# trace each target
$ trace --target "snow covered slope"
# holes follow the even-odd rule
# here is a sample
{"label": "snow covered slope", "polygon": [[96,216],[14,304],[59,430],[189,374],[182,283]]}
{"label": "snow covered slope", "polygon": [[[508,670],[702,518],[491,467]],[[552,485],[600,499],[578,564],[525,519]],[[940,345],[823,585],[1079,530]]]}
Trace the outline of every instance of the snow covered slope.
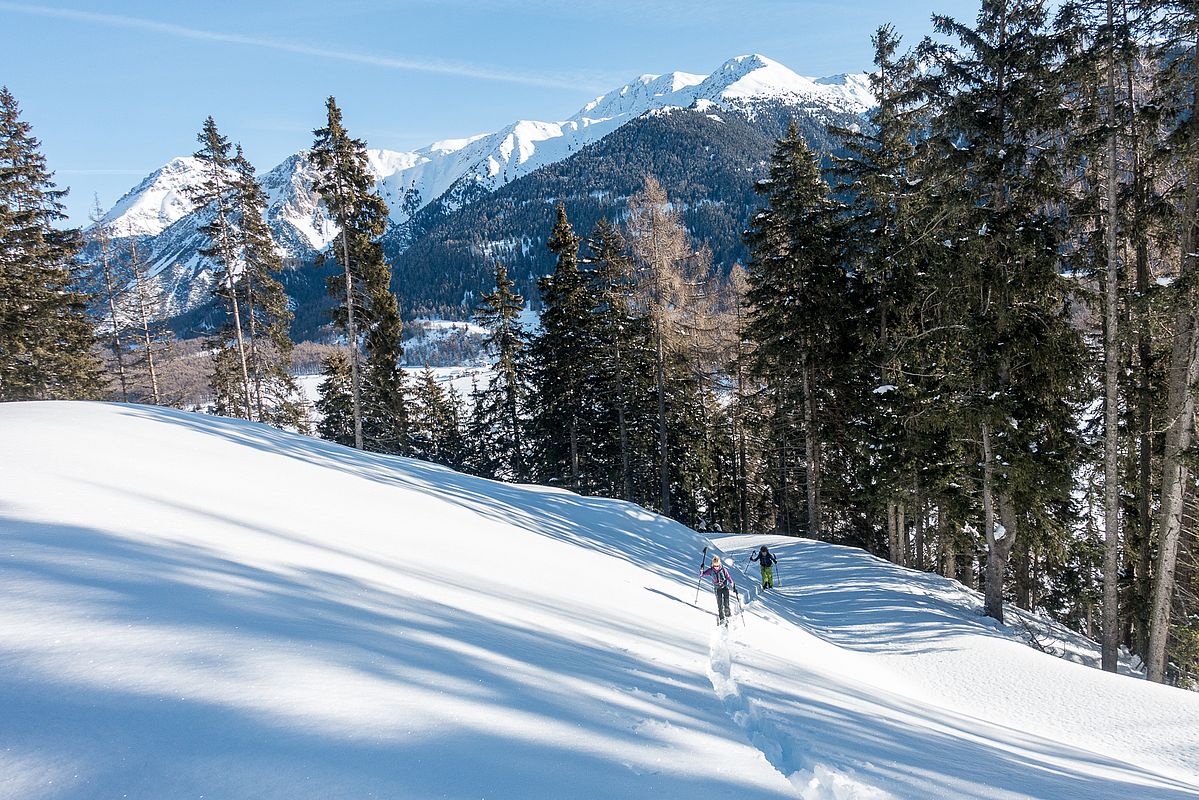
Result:
{"label": "snow covered slope", "polygon": [[[708,592],[693,606],[701,535],[628,504],[480,480],[417,461],[373,456],[249,423],[137,406],[48,403],[0,406],[0,797],[509,798],[1145,798],[1199,798],[1199,697],[1046,656],[977,616],[977,597],[945,581],[896,568],[856,551],[798,540],[765,539],[782,554],[782,588],[747,602],[744,627],[715,631]],[[739,562],[758,537],[730,537],[718,543]],[[1086,658],[1085,644],[1063,643]]]}

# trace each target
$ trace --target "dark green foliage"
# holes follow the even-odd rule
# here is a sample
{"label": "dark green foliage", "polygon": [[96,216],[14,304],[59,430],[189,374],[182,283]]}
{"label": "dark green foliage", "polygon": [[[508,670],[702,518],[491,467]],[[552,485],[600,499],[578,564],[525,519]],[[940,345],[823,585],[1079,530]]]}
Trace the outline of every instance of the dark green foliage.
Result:
{"label": "dark green foliage", "polygon": [[351,447],[354,445],[353,405],[349,358],[342,352],[336,352],[323,359],[322,370],[324,379],[319,386],[320,397],[316,403],[316,410],[321,418],[317,426],[317,433],[321,438]]}
{"label": "dark green foliage", "polygon": [[[823,519],[826,500],[834,516],[846,506],[849,490],[844,481],[853,480],[854,454],[848,423],[853,417],[861,380],[854,327],[860,301],[846,271],[846,241],[837,203],[831,199],[814,156],[793,126],[772,155],[769,179],[758,186],[768,205],[755,216],[745,239],[752,255],[748,270],[750,314],[748,334],[755,342],[755,369],[764,381],[775,411],[772,422],[779,469],[772,470],[786,528],[793,529],[798,503],[797,482],[803,480],[803,514],[809,535],[846,535],[846,520]],[[803,449],[803,476],[790,471],[790,455]]]}
{"label": "dark green foliage", "polygon": [[[359,373],[360,387],[351,386],[351,394],[357,394],[363,447],[373,451],[404,454],[408,450],[408,427],[404,374],[400,367],[402,356],[402,325],[397,300],[391,289],[391,272],[378,239],[387,227],[388,208],[374,190],[364,142],[349,136],[334,98],[327,100],[327,126],[315,131],[315,140],[309,155],[319,174],[315,188],[341,230],[328,252],[328,259],[339,262],[343,272],[328,277],[328,291],[337,303],[333,311],[334,323],[348,334],[352,374]],[[365,351],[365,363],[361,363],[361,351]]]}
{"label": "dark green foliage", "polygon": [[504,265],[497,262],[494,274],[495,290],[484,295],[475,315],[476,322],[491,332],[486,344],[488,352],[496,361],[487,387],[476,386],[471,397],[471,412],[467,427],[467,453],[464,464],[469,471],[486,477],[517,481],[527,477],[529,448],[526,438],[526,408],[529,389],[526,368],[528,338],[520,320],[525,300],[515,292]]}
{"label": "dark green foliage", "polygon": [[529,352],[532,383],[531,403],[537,410],[531,421],[535,476],[539,482],[589,493],[598,489],[603,471],[594,460],[598,436],[598,391],[602,384],[601,376],[594,374],[600,345],[593,316],[598,301],[588,277],[578,266],[580,240],[574,233],[563,206],[559,205],[555,225],[546,245],[559,258],[553,275],[541,279],[539,286],[542,300],[541,333],[533,342]]}
{"label": "dark green foliage", "polygon": [[451,387],[448,391],[438,384],[432,370],[426,367],[417,379],[411,397],[411,420],[410,439],[412,456],[454,468],[461,468],[465,453],[465,442],[461,425],[462,401]]}
{"label": "dark green foliage", "polygon": [[193,155],[202,163],[204,176],[201,183],[190,188],[191,199],[198,208],[211,214],[211,220],[198,230],[209,242],[199,253],[213,264],[213,290],[225,313],[218,334],[210,340],[213,363],[212,389],[214,397],[214,407],[219,414],[254,419],[255,400],[249,372],[245,330],[242,318],[242,304],[237,284],[240,248],[236,219],[239,210],[237,178],[234,172],[233,146],[219,131],[211,115],[206,120],[197,138],[202,148]]}
{"label": "dark green foliage", "polygon": [[282,264],[264,217],[267,199],[239,145],[233,163],[237,176],[235,188],[242,261],[242,272],[237,283],[239,298],[247,324],[248,342],[247,359],[252,385],[256,419],[279,427],[308,432],[308,417],[306,404],[291,373],[291,356],[293,345],[289,333],[293,316],[283,287],[276,277],[282,271]]}
{"label": "dark green foliage", "polygon": [[98,396],[101,386],[100,365],[93,351],[96,342],[87,312],[89,298],[75,289],[74,258],[82,245],[78,229],[59,230],[53,225],[65,217],[62,200],[67,191],[56,188],[30,124],[21,120],[18,103],[6,87],[0,87],[0,400],[86,399]]}

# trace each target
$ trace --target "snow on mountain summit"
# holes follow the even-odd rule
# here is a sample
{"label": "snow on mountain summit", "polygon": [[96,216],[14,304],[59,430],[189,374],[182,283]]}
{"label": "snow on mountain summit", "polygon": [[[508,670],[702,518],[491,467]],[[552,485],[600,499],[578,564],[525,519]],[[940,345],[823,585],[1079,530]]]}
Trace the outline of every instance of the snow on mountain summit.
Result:
{"label": "snow on mountain summit", "polygon": [[[801,76],[782,64],[759,54],[751,54],[736,57],[726,62],[706,79],[696,90],[697,96],[728,106],[740,107],[751,106],[769,102],[783,102],[802,105],[819,104],[852,113],[863,113],[873,105],[873,99],[869,94],[866,75],[842,75],[831,78],[812,78]],[[853,90],[845,89],[852,82]]]}
{"label": "snow on mountain summit", "polygon": [[[701,100],[727,108],[743,109],[771,101],[823,107],[850,113],[862,113],[873,105],[865,75],[843,75],[817,79],[803,77],[776,61],[755,53],[731,58],[708,76],[677,71],[660,75],[646,74],[591,101],[568,119],[556,122],[520,120],[492,133],[439,141],[414,151],[370,150],[370,165],[377,178],[379,191],[391,208],[392,222],[402,225],[416,210],[448,193],[458,195],[463,203],[477,187],[489,192],[539,168],[563,159],[643,114],[667,107],[688,107]],[[152,173],[117,202],[105,217],[117,236],[154,236],[194,210],[183,191],[199,167],[194,157],[178,157]],[[336,233],[308,193],[309,171],[292,156],[263,176],[272,185],[273,219],[291,226],[282,248],[289,253],[304,247],[321,250]],[[279,191],[290,190],[296,197],[284,197]]]}
{"label": "snow on mountain summit", "polygon": [[119,237],[156,235],[194,210],[194,205],[186,193],[185,188],[198,182],[201,167],[199,161],[192,156],[174,158],[148,176],[118,200],[104,216],[103,221],[109,225],[113,236]]}

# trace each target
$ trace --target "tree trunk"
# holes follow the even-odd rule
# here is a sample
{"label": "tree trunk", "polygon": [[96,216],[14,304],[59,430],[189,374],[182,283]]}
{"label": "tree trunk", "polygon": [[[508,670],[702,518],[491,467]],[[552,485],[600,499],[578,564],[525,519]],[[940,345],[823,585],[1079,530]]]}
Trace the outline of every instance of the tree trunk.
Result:
{"label": "tree trunk", "polygon": [[786,420],[784,420],[781,434],[779,463],[780,473],[780,491],[781,499],[780,508],[782,520],[781,531],[787,535],[791,534],[788,476],[787,467],[787,455]]}
{"label": "tree trunk", "polygon": [[901,556],[900,539],[898,531],[898,522],[897,505],[893,502],[887,502],[887,532],[889,555],[890,560],[894,563],[899,564]]}
{"label": "tree trunk", "polygon": [[578,493],[580,486],[580,476],[578,450],[577,417],[572,415],[570,425],[569,437],[570,441],[571,469],[571,480],[574,491]]}
{"label": "tree trunk", "polygon": [[[1107,257],[1105,276],[1104,338],[1105,376],[1104,424],[1105,428],[1104,461],[1104,515],[1105,521],[1101,661],[1103,670],[1113,672],[1117,670],[1120,626],[1118,596],[1119,562],[1119,497],[1120,487],[1119,460],[1119,350],[1117,309],[1119,301],[1119,282],[1117,242],[1117,198],[1116,183],[1117,153],[1114,49],[1109,40],[1107,48],[1107,111],[1109,122],[1105,208]],[[1114,30],[1114,0],[1106,0],[1108,30]]]}
{"label": "tree trunk", "polygon": [[1158,555],[1154,577],[1152,603],[1150,614],[1150,634],[1146,660],[1149,680],[1163,682],[1165,675],[1166,657],[1178,546],[1181,538],[1185,497],[1190,477],[1185,455],[1191,444],[1194,421],[1194,399],[1190,388],[1199,378],[1199,356],[1193,311],[1189,307],[1179,310],[1170,370],[1167,411],[1168,420],[1162,469]]}
{"label": "tree trunk", "polygon": [[803,396],[805,429],[804,434],[807,481],[807,525],[809,538],[819,539],[822,523],[818,495],[819,467],[817,460],[817,445],[814,427],[814,416],[808,365],[805,357],[801,378]]}
{"label": "tree trunk", "polygon": [[128,402],[128,385],[124,361],[124,355],[120,332],[121,328],[117,311],[116,294],[109,255],[107,233],[103,233],[104,239],[101,252],[102,267],[112,328],[112,335],[111,346],[118,373],[122,402]]}
{"label": "tree trunk", "polygon": [[264,418],[264,405],[262,397],[261,362],[258,352],[256,320],[255,309],[256,305],[255,289],[253,281],[253,274],[250,266],[247,262],[245,279],[246,283],[246,304],[251,371],[255,405],[259,422]]}
{"label": "tree trunk", "polygon": [[622,403],[618,405],[618,421],[621,456],[623,499],[632,502],[632,486],[630,466],[630,459],[625,405]]}
{"label": "tree trunk", "polygon": [[664,342],[662,329],[663,321],[660,317],[656,322],[656,370],[659,460],[660,478],[660,499],[661,513],[665,516],[671,516],[671,506],[670,477],[666,417],[665,392]]}
{"label": "tree trunk", "polygon": [[[986,570],[984,604],[985,613],[999,622],[1004,623],[1003,595],[1007,560],[1016,537],[1015,516],[1006,498],[994,493],[994,460],[988,423],[983,422],[980,427],[983,456],[983,484],[982,495],[984,518],[984,532],[988,548]],[[1003,538],[998,538],[996,528],[996,500],[998,500],[1004,532]]]}
{"label": "tree trunk", "polygon": [[943,508],[938,507],[936,521],[937,539],[944,555],[943,576],[954,580],[958,580],[957,555],[956,542],[949,540],[949,529]]}
{"label": "tree trunk", "polygon": [[1014,566],[1015,588],[1015,602],[1017,607],[1027,610],[1031,610],[1032,606],[1033,582],[1032,577],[1032,555],[1030,546],[1026,540],[1021,540],[1012,547]]}
{"label": "tree trunk", "polygon": [[920,571],[925,571],[924,535],[925,531],[925,507],[924,500],[921,495],[918,480],[914,480],[915,488],[914,512],[915,510],[913,550],[915,568]]}
{"label": "tree trunk", "polygon": [[[1195,402],[1192,388],[1199,377],[1199,344],[1193,300],[1188,291],[1181,297],[1174,327],[1174,338],[1169,369],[1165,443],[1162,466],[1159,512],[1159,542],[1150,615],[1150,633],[1146,660],[1148,679],[1158,682],[1164,682],[1167,660],[1167,650],[1178,548],[1183,526],[1184,502],[1190,478],[1186,457],[1193,435]],[[1199,159],[1192,155],[1187,170],[1186,196],[1182,218],[1181,259],[1179,278],[1183,291],[1195,268],[1196,216],[1199,211]],[[1191,116],[1199,116],[1199,92],[1193,92]],[[1191,67],[1199,69],[1199,41],[1195,41]]]}
{"label": "tree trunk", "polygon": [[355,448],[360,450],[364,449],[361,402],[361,384],[358,339],[354,313],[354,302],[353,281],[349,257],[347,227],[343,222],[341,232],[346,298],[347,322],[347,336],[350,352],[352,399],[352,408]]}
{"label": "tree trunk", "polygon": [[971,589],[978,590],[977,567],[977,550],[975,541],[972,538],[969,542],[969,549],[965,554],[965,558],[961,572],[961,580],[964,585]]}

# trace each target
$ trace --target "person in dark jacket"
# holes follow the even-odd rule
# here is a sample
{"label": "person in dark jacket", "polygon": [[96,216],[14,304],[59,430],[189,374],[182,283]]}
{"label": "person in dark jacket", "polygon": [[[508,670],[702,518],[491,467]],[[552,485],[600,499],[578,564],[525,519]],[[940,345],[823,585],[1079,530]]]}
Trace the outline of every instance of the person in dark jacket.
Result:
{"label": "person in dark jacket", "polygon": [[725,625],[731,615],[730,604],[730,590],[735,591],[736,589],[734,580],[727,568],[723,566],[719,556],[713,556],[711,567],[701,570],[700,577],[711,577],[716,596],[718,613],[718,625]]}
{"label": "person in dark jacket", "polygon": [[763,588],[774,588],[773,579],[773,565],[777,562],[777,558],[768,550],[767,546],[763,545],[757,553],[750,556],[750,561],[759,561]]}

